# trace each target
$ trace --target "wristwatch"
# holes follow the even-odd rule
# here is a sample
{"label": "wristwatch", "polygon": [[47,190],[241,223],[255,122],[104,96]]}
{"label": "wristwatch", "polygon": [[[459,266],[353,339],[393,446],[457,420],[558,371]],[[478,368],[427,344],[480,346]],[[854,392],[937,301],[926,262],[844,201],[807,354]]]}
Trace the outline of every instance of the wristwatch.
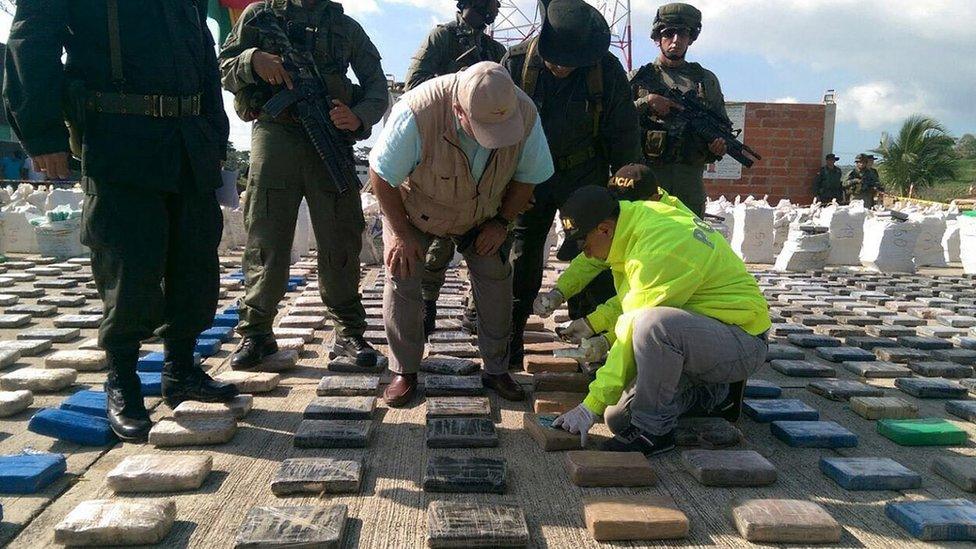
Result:
{"label": "wristwatch", "polygon": [[514,221],[511,221],[506,218],[500,213],[499,213],[490,220],[497,222],[508,232],[511,232],[514,226]]}

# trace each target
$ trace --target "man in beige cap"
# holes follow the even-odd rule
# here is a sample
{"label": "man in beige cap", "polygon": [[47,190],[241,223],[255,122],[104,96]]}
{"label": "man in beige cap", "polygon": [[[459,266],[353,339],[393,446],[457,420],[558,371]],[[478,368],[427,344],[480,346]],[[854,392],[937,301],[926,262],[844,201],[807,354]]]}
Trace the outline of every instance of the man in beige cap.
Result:
{"label": "man in beige cap", "polygon": [[405,94],[396,106],[370,154],[370,181],[384,214],[385,263],[389,273],[384,293],[384,321],[390,348],[390,369],[396,374],[383,396],[389,406],[403,406],[411,400],[417,384],[417,374],[424,350],[422,286],[423,256],[434,237],[451,237],[467,262],[478,314],[478,344],[485,371],[483,382],[508,400],[521,400],[525,394],[508,372],[508,341],[511,330],[512,298],[512,268],[508,261],[509,231],[516,216],[527,207],[535,185],[548,180],[555,170],[533,100],[516,88],[507,70],[495,62],[480,62],[462,72],[435,78]]}

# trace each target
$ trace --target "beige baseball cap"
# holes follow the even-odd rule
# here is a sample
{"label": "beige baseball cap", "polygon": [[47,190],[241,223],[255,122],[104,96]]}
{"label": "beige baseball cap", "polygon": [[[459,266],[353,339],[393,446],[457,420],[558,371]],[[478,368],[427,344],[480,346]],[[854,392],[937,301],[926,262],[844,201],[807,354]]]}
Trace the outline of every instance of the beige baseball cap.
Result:
{"label": "beige baseball cap", "polygon": [[506,69],[498,63],[486,61],[473,65],[459,74],[457,101],[468,117],[476,140],[485,148],[496,149],[512,146],[524,138],[524,122],[514,82]]}

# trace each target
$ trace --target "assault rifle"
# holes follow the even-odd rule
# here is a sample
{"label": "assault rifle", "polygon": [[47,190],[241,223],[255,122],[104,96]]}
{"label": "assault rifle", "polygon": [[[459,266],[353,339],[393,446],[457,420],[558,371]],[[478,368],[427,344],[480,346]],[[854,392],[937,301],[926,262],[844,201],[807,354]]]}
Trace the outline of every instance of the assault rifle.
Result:
{"label": "assault rifle", "polygon": [[673,110],[671,114],[687,122],[688,126],[708,144],[717,139],[723,139],[727,147],[727,154],[744,166],[751,167],[761,156],[745,144],[738,140],[738,135],[742,132],[733,129],[731,123],[722,116],[718,115],[699,99],[695,90],[690,90],[683,93],[676,89],[670,89],[664,94],[667,98],[681,106],[683,110]]}
{"label": "assault rifle", "polygon": [[262,10],[251,23],[268,41],[279,46],[284,68],[290,73],[294,86],[292,90],[285,87],[273,95],[261,109],[270,116],[277,117],[293,106],[293,112],[324,164],[329,175],[341,195],[353,187],[359,190],[361,183],[356,173],[353,152],[347,137],[333,124],[329,113],[333,106],[331,97],[309,52],[299,50],[293,46],[290,38],[272,12]]}

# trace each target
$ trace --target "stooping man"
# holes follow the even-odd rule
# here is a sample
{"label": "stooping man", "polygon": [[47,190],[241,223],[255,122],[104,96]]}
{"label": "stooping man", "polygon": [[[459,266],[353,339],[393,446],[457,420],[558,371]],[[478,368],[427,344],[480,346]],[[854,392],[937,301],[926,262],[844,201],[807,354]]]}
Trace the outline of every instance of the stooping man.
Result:
{"label": "stooping man", "polygon": [[499,64],[486,61],[473,65],[462,72],[438,77],[405,94],[396,106],[370,155],[370,181],[384,214],[385,262],[388,276],[384,291],[384,321],[390,349],[390,369],[396,374],[383,396],[389,406],[403,406],[410,401],[417,387],[417,373],[424,352],[423,305],[421,287],[424,255],[434,238],[451,237],[467,263],[478,313],[478,344],[485,370],[484,383],[508,400],[522,400],[524,392],[508,372],[508,343],[511,330],[512,294],[512,269],[508,259],[508,240],[513,220],[527,206],[536,185],[550,178],[555,170],[533,100],[517,89],[507,71]]}
{"label": "stooping man", "polygon": [[[768,347],[765,335],[771,326],[766,302],[755,280],[721,235],[687,210],[662,202],[618,202],[608,189],[589,185],[572,194],[561,213],[567,241],[575,241],[582,251],[559,278],[554,291],[565,298],[576,294],[599,270],[611,269],[618,294],[571,330],[571,337],[580,341],[581,358],[589,363],[605,359],[582,404],[558,418],[553,425],[581,435],[583,446],[593,424],[602,415],[615,436],[604,444],[605,451],[638,451],[651,456],[674,448],[674,432],[679,415],[691,412],[736,419],[741,395],[730,390],[730,384],[743,382],[764,363]],[[560,301],[547,292],[538,297],[534,312],[545,317],[552,313]]]}

